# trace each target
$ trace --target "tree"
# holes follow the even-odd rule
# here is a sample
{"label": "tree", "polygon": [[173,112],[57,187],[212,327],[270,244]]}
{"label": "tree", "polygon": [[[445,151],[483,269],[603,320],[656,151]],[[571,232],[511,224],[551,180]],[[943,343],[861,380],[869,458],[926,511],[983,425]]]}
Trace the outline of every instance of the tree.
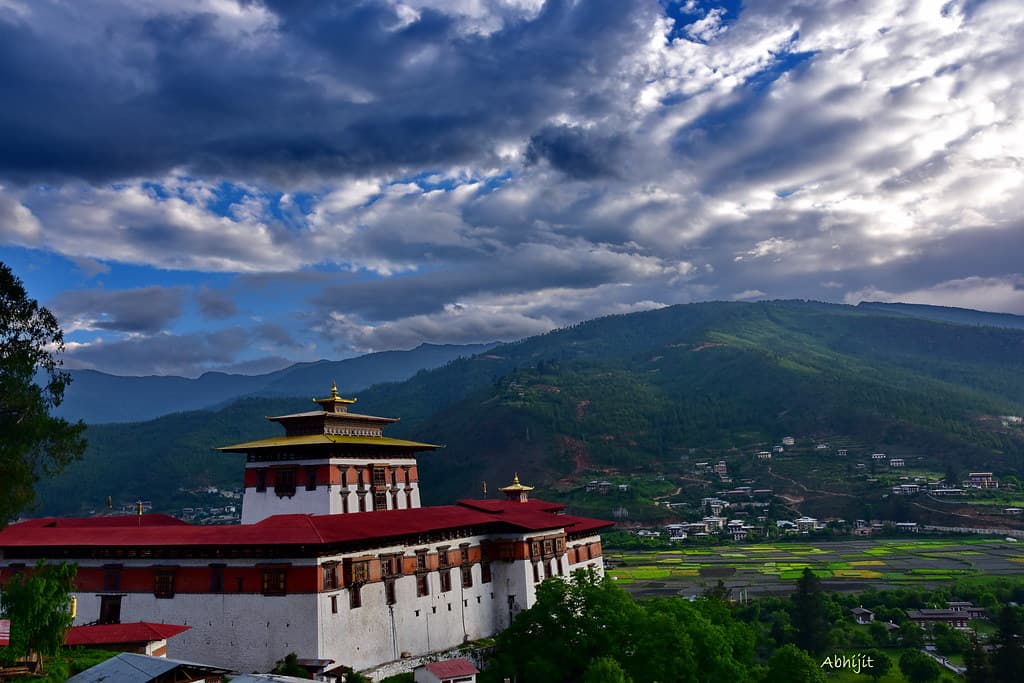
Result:
{"label": "tree", "polygon": [[886,675],[892,668],[892,660],[880,650],[872,649],[863,654],[871,659],[871,667],[863,671],[877,681]]}
{"label": "tree", "polygon": [[966,669],[964,676],[967,683],[989,683],[993,680],[991,666],[988,654],[978,641],[977,637],[973,637],[970,648],[964,655],[964,662]]}
{"label": "tree", "polygon": [[1024,621],[1018,608],[1011,606],[1006,606],[999,613],[997,622],[998,630],[995,639],[999,647],[991,658],[993,679],[999,683],[1016,681],[1020,680],[1020,674],[1024,669]]}
{"label": "tree", "polygon": [[11,621],[10,642],[4,656],[13,662],[36,653],[40,656],[40,669],[44,657],[56,654],[64,643],[66,632],[72,623],[71,595],[75,588],[74,579],[78,568],[73,564],[46,564],[41,561],[31,571],[19,573],[8,581],[2,594],[2,613]]}
{"label": "tree", "polygon": [[824,683],[826,678],[820,666],[813,661],[807,653],[791,644],[779,648],[768,661],[768,671],[763,683]]}
{"label": "tree", "polygon": [[906,651],[900,658],[899,663],[900,670],[911,683],[931,683],[939,678],[941,670],[937,662],[927,654],[916,650]]}
{"label": "tree", "polygon": [[0,479],[0,527],[31,504],[34,498],[33,486],[41,475],[54,473],[84,453],[84,423],[73,424],[50,415],[50,411],[62,402],[65,389],[70,382],[70,375],[62,370],[59,355],[64,350],[63,335],[53,314],[28,297],[21,282],[5,264],[0,263],[0,470],[5,474]]}
{"label": "tree", "polygon": [[632,679],[628,676],[617,661],[611,657],[602,657],[593,661],[587,669],[583,677],[583,683],[631,683]]}
{"label": "tree", "polygon": [[824,595],[820,581],[809,568],[805,568],[797,584],[797,590],[792,599],[792,621],[796,631],[795,636],[796,645],[812,654],[820,654],[827,649],[830,638],[830,625],[826,618]]}

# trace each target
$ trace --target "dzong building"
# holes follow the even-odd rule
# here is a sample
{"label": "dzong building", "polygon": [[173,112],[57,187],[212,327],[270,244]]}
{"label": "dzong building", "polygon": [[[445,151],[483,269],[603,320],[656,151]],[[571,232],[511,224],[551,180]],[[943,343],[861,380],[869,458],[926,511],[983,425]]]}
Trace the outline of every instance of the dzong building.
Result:
{"label": "dzong building", "polygon": [[350,412],[354,400],[340,397],[335,386],[328,398],[316,400],[319,410],[268,418],[284,427],[284,435],[220,448],[222,452],[246,454],[245,485],[241,525],[197,526],[161,514],[115,517],[34,519],[11,525],[0,533],[0,583],[40,561],[71,561],[78,564],[76,624],[134,622],[181,624],[192,627],[173,640],[171,656],[243,671],[268,671],[289,652],[306,659],[330,660],[361,670],[407,656],[438,652],[506,629],[517,612],[532,606],[539,581],[587,568],[603,572],[599,531],[612,523],[564,514],[563,505],[529,498],[531,488],[514,479],[499,499],[461,500],[452,505],[421,507],[416,455],[439,446],[384,436],[384,429],[397,420]]}

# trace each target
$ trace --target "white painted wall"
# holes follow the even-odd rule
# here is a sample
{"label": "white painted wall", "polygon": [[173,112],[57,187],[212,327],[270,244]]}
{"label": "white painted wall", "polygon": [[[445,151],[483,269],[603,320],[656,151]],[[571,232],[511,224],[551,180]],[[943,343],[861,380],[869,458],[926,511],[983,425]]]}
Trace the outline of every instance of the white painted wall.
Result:
{"label": "white painted wall", "polygon": [[[272,485],[259,492],[253,487],[247,487],[243,494],[241,518],[241,524],[253,524],[276,514],[340,514],[344,512],[343,496],[348,498],[348,513],[360,512],[358,495],[367,495],[366,510],[372,511],[372,498],[368,481],[364,493],[358,493],[357,482],[348,482],[347,488],[339,485],[318,485],[317,490],[307,491],[302,484],[297,485],[294,496],[279,498]],[[302,467],[309,465],[364,466],[371,464],[382,464],[396,467],[400,466],[408,468],[416,465],[415,458],[372,459],[330,458],[328,459],[306,459],[287,461],[287,464]],[[413,482],[411,496],[413,509],[421,506],[418,482]],[[246,470],[268,468],[282,464],[278,462],[247,463]],[[399,483],[398,509],[406,509],[405,484]],[[394,509],[389,487],[388,500],[388,509]]]}

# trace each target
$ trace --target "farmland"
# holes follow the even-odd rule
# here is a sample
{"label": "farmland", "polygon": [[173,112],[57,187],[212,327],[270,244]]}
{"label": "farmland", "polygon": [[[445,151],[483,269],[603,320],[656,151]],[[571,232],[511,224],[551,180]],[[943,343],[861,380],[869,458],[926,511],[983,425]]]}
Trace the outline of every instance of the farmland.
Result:
{"label": "farmland", "polygon": [[989,538],[964,538],[951,540],[932,539],[759,544],[688,548],[676,550],[635,550],[606,552],[607,573],[620,585],[635,595],[697,594],[721,580],[736,595],[743,591],[748,595],[790,593],[793,583],[807,567],[821,579],[826,591],[855,592],[871,587],[880,589],[913,586],[934,589],[963,578],[977,576],[1024,576],[1024,544]]}

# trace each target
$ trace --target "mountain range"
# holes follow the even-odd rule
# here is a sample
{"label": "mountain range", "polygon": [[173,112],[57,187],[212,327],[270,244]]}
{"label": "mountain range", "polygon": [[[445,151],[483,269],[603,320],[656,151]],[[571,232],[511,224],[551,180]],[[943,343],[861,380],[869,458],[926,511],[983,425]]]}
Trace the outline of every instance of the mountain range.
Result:
{"label": "mountain range", "polygon": [[350,392],[359,391],[374,384],[404,380],[421,370],[438,367],[461,356],[471,356],[493,347],[496,343],[467,345],[445,345],[423,344],[411,350],[378,352],[339,361],[324,360],[296,364],[274,372],[257,375],[228,374],[219,372],[208,372],[195,379],[175,376],[119,376],[92,370],[70,370],[72,382],[56,415],[73,421],[82,420],[89,424],[144,421],[177,412],[215,408],[249,396],[302,396],[316,390],[322,391],[334,378]]}
{"label": "mountain range", "polygon": [[[861,444],[864,449],[912,449],[929,454],[936,468],[982,468],[1005,474],[1022,471],[1024,445],[1021,430],[1007,429],[997,416],[1024,414],[1024,330],[924,319],[935,311],[793,301],[691,304],[597,319],[451,361],[398,382],[380,384],[359,393],[359,412],[403,418],[387,433],[446,445],[444,449],[420,457],[425,504],[476,495],[483,481],[494,487],[508,482],[514,472],[545,489],[545,497],[556,499],[590,477],[679,471],[703,455],[754,451],[790,434]],[[40,486],[41,511],[70,514],[97,506],[109,494],[120,500],[151,499],[157,510],[179,502],[174,486],[238,486],[243,465],[240,457],[214,453],[212,447],[279,433],[263,416],[305,410],[312,392],[324,392],[332,377],[324,374],[295,399],[254,397],[218,409],[176,414],[143,423],[89,426],[86,458]]]}

